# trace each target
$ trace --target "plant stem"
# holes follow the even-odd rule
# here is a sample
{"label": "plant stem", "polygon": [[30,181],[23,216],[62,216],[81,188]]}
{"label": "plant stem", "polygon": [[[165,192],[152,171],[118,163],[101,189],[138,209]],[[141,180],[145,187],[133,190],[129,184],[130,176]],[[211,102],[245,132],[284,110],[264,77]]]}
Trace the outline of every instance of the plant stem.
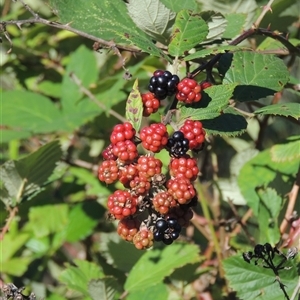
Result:
{"label": "plant stem", "polygon": [[280,226],[280,232],[282,235],[285,231],[289,223],[289,220],[293,212],[296,202],[297,196],[299,192],[300,180],[300,167],[297,174],[296,180],[291,190],[288,194],[288,204],[284,219],[283,220]]}
{"label": "plant stem", "polygon": [[252,26],[252,28],[258,28],[258,27],[260,24],[265,15],[268,11],[271,11],[272,13],[271,5],[273,4],[274,0],[269,0],[269,2],[264,6],[262,11],[258,18],[257,19]]}
{"label": "plant stem", "polygon": [[111,109],[107,109],[106,105],[101,102],[87,89],[83,86],[79,78],[73,73],[71,73],[70,76],[71,78],[74,82],[87,97],[94,102],[97,106],[106,111],[108,111],[108,113],[116,118],[122,122],[126,122],[128,120],[121,115],[115,111]]}
{"label": "plant stem", "polygon": [[221,264],[222,260],[222,253],[221,249],[216,233],[215,228],[214,228],[209,209],[209,206],[206,198],[201,184],[200,183],[196,183],[196,188],[199,195],[200,202],[203,213],[204,216],[207,221],[210,232],[211,240],[212,244],[213,243],[217,257],[219,264],[219,269],[220,277],[224,279],[224,271]]}

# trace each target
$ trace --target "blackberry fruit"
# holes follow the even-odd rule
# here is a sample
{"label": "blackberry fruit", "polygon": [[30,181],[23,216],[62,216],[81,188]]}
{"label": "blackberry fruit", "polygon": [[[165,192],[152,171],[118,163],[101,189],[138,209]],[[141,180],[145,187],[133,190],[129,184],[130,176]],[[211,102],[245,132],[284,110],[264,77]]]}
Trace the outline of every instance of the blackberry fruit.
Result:
{"label": "blackberry fruit", "polygon": [[189,150],[189,140],[183,136],[185,135],[180,131],[177,131],[173,133],[173,134],[168,140],[166,147],[170,155],[170,156],[178,158],[181,157],[185,156],[187,151]]}
{"label": "blackberry fruit", "polygon": [[172,244],[174,240],[176,240],[179,236],[181,230],[181,226],[180,225],[175,218],[170,218],[166,220],[164,219],[160,219],[156,222],[155,226],[154,235],[154,240],[157,241],[162,241],[164,244],[168,245]]}
{"label": "blackberry fruit", "polygon": [[150,78],[150,82],[148,88],[149,91],[154,94],[157,99],[162,100],[166,98],[168,96],[174,95],[175,94],[177,90],[177,86],[180,80],[178,76],[177,75],[173,75],[168,71],[167,71],[158,70],[154,72],[152,77]]}
{"label": "blackberry fruit", "polygon": [[156,222],[155,227],[158,231],[164,232],[168,227],[168,222],[164,219],[160,219]]}
{"label": "blackberry fruit", "polygon": [[163,241],[164,244],[169,245],[173,243],[173,240],[171,236],[168,235],[164,237],[162,241]]}
{"label": "blackberry fruit", "polygon": [[168,224],[170,228],[171,228],[177,231],[181,231],[181,227],[177,220],[178,219],[173,218],[169,218],[167,221]]}
{"label": "blackberry fruit", "polygon": [[157,232],[154,232],[154,240],[157,241],[162,241],[164,238],[164,232],[159,231],[155,231]]}

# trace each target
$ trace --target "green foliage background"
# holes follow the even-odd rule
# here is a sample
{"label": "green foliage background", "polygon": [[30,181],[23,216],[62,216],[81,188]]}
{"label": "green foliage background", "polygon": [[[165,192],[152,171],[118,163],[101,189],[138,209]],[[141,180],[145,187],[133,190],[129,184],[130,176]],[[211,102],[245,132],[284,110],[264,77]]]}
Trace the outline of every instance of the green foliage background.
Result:
{"label": "green foliage background", "polygon": [[[249,237],[243,232],[232,234],[219,225],[220,221],[234,217],[227,200],[232,200],[241,218],[250,207],[254,213],[247,227],[255,242],[276,244],[281,238],[279,230],[287,204],[286,194],[291,190],[299,171],[300,151],[299,119],[300,115],[299,75],[300,55],[268,55],[266,51],[287,50],[282,44],[268,37],[256,36],[238,45],[228,45],[228,41],[234,39],[251,26],[267,1],[216,1],[173,0],[149,1],[93,0],[55,0],[47,1],[27,0],[31,8],[41,16],[54,22],[69,23],[74,28],[98,38],[143,51],[139,53],[121,51],[132,78],[125,81],[121,58],[112,50],[104,48],[97,52],[93,51],[93,41],[73,33],[40,24],[24,25],[20,31],[15,25],[8,25],[6,29],[13,43],[11,53],[7,53],[11,46],[4,36],[1,46],[1,177],[0,226],[10,225],[0,245],[0,280],[4,282],[26,287],[25,293],[34,292],[38,299],[60,300],[65,299],[198,299],[202,292],[208,291],[214,299],[283,299],[282,293],[269,270],[255,266],[250,266],[241,258],[241,252],[251,249]],[[116,223],[106,221],[106,198],[117,186],[105,186],[97,180],[97,166],[101,161],[101,152],[109,143],[109,136],[112,126],[120,122],[110,114],[110,109],[125,117],[126,101],[137,78],[140,92],[146,92],[149,78],[154,70],[167,68],[178,73],[182,79],[186,74],[185,61],[189,63],[192,70],[219,53],[224,53],[213,73],[217,84],[206,90],[200,103],[195,107],[181,106],[177,126],[187,119],[201,120],[209,136],[209,142],[205,150],[198,155],[202,175],[197,186],[200,202],[195,211],[198,217],[193,223],[192,232],[184,232],[182,239],[170,246],[155,245],[154,249],[143,252],[124,242],[116,234]],[[299,28],[294,25],[299,18],[299,6],[293,0],[277,0],[272,6],[273,13],[267,13],[260,26],[289,34],[289,41],[295,46],[300,44]],[[4,21],[27,19],[32,17],[19,2],[0,0]],[[299,276],[296,269],[297,259],[289,272],[283,272],[282,279],[290,296],[294,292]],[[139,119],[135,126],[144,126],[149,122],[158,121],[172,99],[168,99],[158,113],[147,119]],[[69,75],[74,73],[83,86],[94,95],[95,99],[88,97]],[[168,155],[163,152],[158,155],[167,167]],[[199,81],[206,80],[206,73],[202,72],[195,78]],[[274,92],[280,92],[279,103],[274,102]],[[227,104],[233,99],[237,104],[237,110]],[[224,272],[228,285],[223,282]],[[248,278],[256,280],[252,285]],[[300,203],[299,195],[295,207]]]}

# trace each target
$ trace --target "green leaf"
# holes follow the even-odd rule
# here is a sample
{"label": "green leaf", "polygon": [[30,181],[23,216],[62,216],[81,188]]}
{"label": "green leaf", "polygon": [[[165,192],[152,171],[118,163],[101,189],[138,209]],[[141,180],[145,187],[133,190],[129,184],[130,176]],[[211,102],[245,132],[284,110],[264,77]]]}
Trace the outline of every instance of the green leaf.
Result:
{"label": "green leaf", "polygon": [[[144,254],[144,252],[139,250],[134,247],[132,247],[132,243],[128,243],[121,239],[117,232],[110,232],[108,233],[102,232],[99,247],[102,256],[105,257],[107,262],[123,272],[124,274],[130,272],[133,266]],[[130,255],[124,255],[124,253],[130,253]]]}
{"label": "green leaf", "polygon": [[244,28],[244,25],[246,21],[247,14],[245,13],[230,13],[225,16],[226,20],[227,20],[227,24],[225,32],[223,34],[223,38],[230,39],[232,39],[242,33]]}
{"label": "green leaf", "polygon": [[222,12],[223,16],[232,13],[243,13],[247,15],[246,24],[245,23],[245,28],[249,28],[253,23],[254,18],[256,13],[257,13],[257,8],[258,6],[255,0],[248,0],[246,1],[242,0],[238,0],[231,2],[216,0],[209,0],[211,1],[203,0],[198,0],[202,5],[202,11],[213,11]]}
{"label": "green leaf", "polygon": [[157,249],[150,251],[146,252],[134,266],[128,276],[125,286],[126,291],[131,292],[138,290],[145,289],[149,287],[154,286],[159,283],[167,276],[171,274],[175,269],[180,267],[188,263],[194,263],[200,261],[199,250],[196,245],[192,245],[176,243],[170,246],[166,247],[161,251]]}
{"label": "green leaf", "polygon": [[268,105],[254,111],[254,114],[259,115],[277,115],[286,116],[286,117],[290,116],[296,119],[300,118],[300,104],[298,103],[277,103],[279,104]]}
{"label": "green leaf", "polygon": [[9,260],[18,251],[22,248],[24,244],[28,241],[30,237],[29,233],[18,232],[18,233],[17,237],[9,233],[5,234],[4,238],[1,243],[3,248],[1,248],[6,250],[1,252],[0,260],[0,264],[2,267],[2,263],[3,263]]}
{"label": "green leaf", "polygon": [[19,201],[22,200],[21,196],[27,196],[40,189],[41,187],[52,173],[56,165],[62,154],[62,152],[58,141],[53,141],[43,146],[39,149],[26,157],[17,161],[8,161],[0,167],[0,177],[9,195],[11,204],[14,198]]}
{"label": "green leaf", "polygon": [[208,27],[204,20],[200,16],[199,14],[195,14],[191,12],[186,10],[182,10],[177,14],[174,26],[173,27],[171,42],[169,45],[169,53],[174,56],[179,56],[183,55],[185,51],[189,51],[195,46],[200,43],[204,40],[208,32]]}
{"label": "green leaf", "polygon": [[124,1],[114,0],[105,0],[101,1],[93,0],[77,0],[76,3],[72,0],[51,0],[51,4],[58,13],[61,23],[69,23],[70,21],[72,27],[99,38],[117,43],[127,44],[131,45],[133,44],[145,52],[158,57],[163,57],[171,62],[170,58],[154,45],[150,38],[141,30],[136,26],[128,14],[128,12]]}
{"label": "green leaf", "polygon": [[13,140],[17,140],[30,138],[29,137],[33,134],[29,131],[19,131],[3,129],[1,131],[1,143],[7,143]]}
{"label": "green leaf", "polygon": [[126,300],[140,300],[159,299],[168,299],[169,293],[169,292],[166,285],[162,282],[161,282],[159,283],[158,283],[154,286],[149,287],[145,289],[135,291],[129,294],[127,298],[126,296]]}
{"label": "green leaf", "polygon": [[202,58],[207,56],[210,55],[215,55],[220,53],[224,53],[228,51],[235,52],[233,51],[249,50],[249,48],[237,46],[225,45],[223,46],[213,47],[204,49],[196,52],[185,57],[184,60],[187,61],[198,58]]}
{"label": "green leaf", "polygon": [[260,202],[258,216],[259,232],[260,236],[259,241],[261,243],[269,242],[272,246],[278,243],[280,238],[280,234],[278,224],[278,216],[282,206],[282,200],[275,190],[270,188],[266,189],[262,189],[258,190],[258,194],[260,198]]}
{"label": "green leaf", "polygon": [[246,205],[246,201],[242,194],[238,185],[237,178],[238,173],[239,174],[240,170],[244,164],[255,156],[258,152],[258,150],[247,147],[247,148],[241,151],[234,155],[230,162],[230,178],[218,178],[217,184],[221,192],[222,198],[223,201],[227,201],[231,200],[233,204],[238,205]]}
{"label": "green leaf", "polygon": [[177,13],[181,12],[180,11],[185,9],[186,10],[196,11],[197,9],[198,4],[197,3],[195,0],[183,0],[179,1],[169,0],[161,0],[162,3],[167,7],[173,11]]}
{"label": "green leaf", "polygon": [[82,260],[76,259],[75,258],[74,263],[78,266],[76,267],[68,265],[66,269],[62,271],[60,275],[59,274],[59,279],[62,283],[66,284],[68,288],[75,290],[80,292],[86,296],[90,296],[88,289],[88,285],[91,280],[96,279],[100,279],[104,277],[104,275],[100,267],[94,263]]}
{"label": "green leaf", "polygon": [[66,228],[66,241],[71,242],[75,242],[82,239],[91,234],[94,227],[95,227],[104,211],[100,205],[96,202],[85,202],[77,204],[69,213],[69,222]]}
{"label": "green leaf", "polygon": [[228,106],[229,100],[232,96],[234,90],[236,86],[235,84],[230,84],[226,85],[216,85],[211,87],[204,90],[202,94],[202,98],[195,108],[195,104],[193,107],[186,106],[182,106],[180,109],[181,114],[180,117],[180,123],[183,123],[186,119],[197,120],[212,119],[216,117],[220,116],[221,112]]}
{"label": "green leaf", "polygon": [[[138,1],[130,0],[127,6],[129,15],[130,15],[136,25],[154,39],[164,44],[167,44],[170,37],[171,32],[171,28],[174,22],[176,15],[174,12],[169,9],[162,3],[158,0],[140,0]],[[140,17],[143,16],[143,18]]]}
{"label": "green leaf", "polygon": [[68,223],[68,206],[65,204],[53,204],[49,205],[31,207],[29,213],[29,219],[31,223],[32,228],[36,237],[42,237],[46,236],[50,234],[57,233],[63,231],[66,227]]}
{"label": "green leaf", "polygon": [[[279,176],[288,176],[292,177],[297,173],[300,163],[288,162],[274,162],[271,157],[270,149],[261,152],[256,156],[246,163],[242,168],[238,176],[238,183],[240,187],[241,191],[245,198],[248,204],[253,211],[253,213],[256,217],[258,215],[259,205],[260,201],[255,188],[269,184],[275,180]],[[278,190],[279,187],[278,182],[276,185]]]}
{"label": "green leaf", "polygon": [[38,86],[39,91],[44,94],[48,96],[54,97],[56,98],[60,98],[61,94],[61,83],[56,83],[51,81],[45,80],[44,79]]}
{"label": "green leaf", "polygon": [[93,300],[97,300],[101,299],[106,300],[111,300],[115,299],[116,294],[119,289],[118,282],[116,278],[109,276],[108,276],[101,279],[92,279],[88,284],[88,291],[90,295]]}
{"label": "green leaf", "polygon": [[219,39],[221,39],[224,31],[225,31],[227,25],[227,21],[221,13],[214,11],[203,11],[202,13],[201,11],[201,16],[207,24],[208,26],[209,31],[206,37],[206,38],[205,42],[212,41]]}
{"label": "green leaf", "polygon": [[6,112],[2,116],[2,125],[5,125],[17,131],[29,131],[35,133],[45,133],[54,131],[59,128],[57,121],[61,116],[61,114],[55,105],[46,97],[32,92],[15,90],[1,92],[2,100],[1,102],[2,106],[1,110]]}
{"label": "green leaf", "polygon": [[33,258],[34,257],[16,257],[4,262],[5,263],[1,263],[1,273],[4,274],[8,274],[13,276],[20,277],[27,271],[30,263],[32,262]]}
{"label": "green leaf", "polygon": [[224,136],[236,136],[242,134],[247,128],[247,122],[244,117],[241,116],[237,114],[229,113],[224,113],[219,116],[213,119],[207,120],[202,120],[203,127],[204,127],[207,134],[217,135]]}
{"label": "green leaf", "polygon": [[83,86],[88,89],[91,84],[96,83],[98,74],[97,63],[94,53],[85,46],[83,44],[71,54],[69,58],[69,62],[66,68],[61,88],[61,103],[64,111],[64,115],[71,114],[78,112],[84,113],[88,111],[99,111],[99,108],[90,100],[83,101],[79,101],[82,97],[82,93],[79,87],[70,76],[70,74],[74,74],[80,81]]}
{"label": "green leaf", "polygon": [[[289,77],[289,73],[283,61],[280,59],[272,55],[266,55],[257,53],[249,52],[237,52],[233,54],[231,66],[225,75],[223,82],[226,83],[237,83],[238,85],[257,86],[266,88],[270,90],[278,91],[281,90],[288,81]],[[236,97],[237,97],[242,99],[245,92],[241,87],[239,93]]]}
{"label": "green leaf", "polygon": [[129,95],[126,104],[126,119],[132,124],[136,131],[139,131],[141,124],[143,112],[143,104],[141,95],[139,91],[138,84],[138,79],[136,79],[133,86],[132,90]]}
{"label": "green leaf", "polygon": [[300,136],[293,136],[288,139],[288,141],[283,144],[278,144],[271,147],[271,156],[273,161],[277,162],[296,161],[300,159]]}
{"label": "green leaf", "polygon": [[80,182],[86,185],[86,194],[89,196],[93,196],[97,195],[99,198],[99,203],[106,207],[106,201],[107,197],[111,194],[111,192],[105,185],[101,184],[101,183],[97,177],[89,170],[83,169],[84,168],[73,167],[69,167],[69,172],[75,176],[80,180]]}
{"label": "green leaf", "polygon": [[[233,256],[223,261],[223,265],[228,282],[229,280],[229,284],[237,293],[238,297],[242,300],[254,299],[261,300],[280,300],[284,299],[283,293],[275,279],[276,279],[275,274],[269,269],[264,268],[259,265],[250,264],[244,261],[241,254],[239,255]],[[279,271],[279,276],[286,289],[288,295],[292,295],[294,290],[297,285],[298,279],[296,266],[295,265],[289,270],[283,270]]]}

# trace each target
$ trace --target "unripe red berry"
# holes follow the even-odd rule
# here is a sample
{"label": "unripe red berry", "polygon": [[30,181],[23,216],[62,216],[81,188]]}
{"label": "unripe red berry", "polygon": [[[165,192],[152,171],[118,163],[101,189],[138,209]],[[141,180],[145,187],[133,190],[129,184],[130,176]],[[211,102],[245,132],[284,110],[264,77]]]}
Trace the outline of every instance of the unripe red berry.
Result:
{"label": "unripe red berry", "polygon": [[118,142],[122,142],[128,140],[130,140],[134,138],[136,132],[131,123],[127,122],[124,123],[115,125],[111,134],[110,139],[111,143],[114,145],[118,143]]}
{"label": "unripe red berry", "polygon": [[185,138],[189,140],[189,147],[192,151],[192,149],[198,150],[197,149],[201,148],[205,140],[205,131],[202,127],[202,123],[199,121],[190,120],[186,120],[183,125],[180,129],[181,132],[183,132]]}
{"label": "unripe red berry", "polygon": [[140,134],[140,138],[142,142],[142,144],[145,149],[156,153],[163,149],[166,144],[167,144],[168,140],[168,136],[167,129],[165,125],[161,123],[155,123],[148,126],[150,127],[145,127],[141,130]]}
{"label": "unripe red berry", "polygon": [[107,205],[110,213],[117,219],[122,219],[129,216],[134,214],[136,212],[137,208],[137,202],[136,198],[131,195],[128,191],[118,190],[116,190],[113,194],[109,196]]}

